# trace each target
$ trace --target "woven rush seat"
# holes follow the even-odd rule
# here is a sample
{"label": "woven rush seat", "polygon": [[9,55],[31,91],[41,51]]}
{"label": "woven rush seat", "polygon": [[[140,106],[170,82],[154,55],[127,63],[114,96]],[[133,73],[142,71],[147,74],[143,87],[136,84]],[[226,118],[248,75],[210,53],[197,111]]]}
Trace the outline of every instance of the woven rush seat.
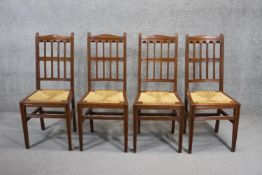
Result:
{"label": "woven rush seat", "polygon": [[190,92],[191,97],[194,103],[198,104],[203,103],[210,103],[208,104],[217,103],[231,103],[234,101],[223,93],[224,92],[218,91],[193,91],[195,92]]}
{"label": "woven rush seat", "polygon": [[140,96],[138,100],[138,102],[145,104],[171,104],[179,102],[179,101],[176,96],[173,92],[163,91],[148,91],[144,92],[141,92]]}
{"label": "woven rush seat", "polygon": [[90,91],[84,99],[84,102],[93,103],[119,103],[124,102],[124,98],[123,91],[111,90],[97,90],[93,91]]}
{"label": "woven rush seat", "polygon": [[46,89],[42,90],[38,90],[28,98],[29,101],[38,102],[42,102],[40,101],[47,102],[57,102],[66,101],[68,97],[69,93],[69,91],[67,90],[55,90],[49,89]]}

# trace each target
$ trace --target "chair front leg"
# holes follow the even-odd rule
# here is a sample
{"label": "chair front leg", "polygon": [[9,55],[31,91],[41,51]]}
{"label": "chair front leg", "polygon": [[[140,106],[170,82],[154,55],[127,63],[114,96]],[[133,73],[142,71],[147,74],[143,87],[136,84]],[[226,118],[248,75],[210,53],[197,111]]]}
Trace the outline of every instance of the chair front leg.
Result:
{"label": "chair front leg", "polygon": [[124,109],[124,152],[127,152],[128,150],[128,106],[125,106]]}
{"label": "chair front leg", "polygon": [[137,125],[137,110],[135,104],[133,107],[133,152],[136,153],[137,141],[137,128],[138,130]]}
{"label": "chair front leg", "polygon": [[71,115],[70,108],[70,104],[68,104],[68,106],[67,104],[65,108],[66,122],[67,131],[68,143],[68,148],[71,152],[72,149],[72,145],[71,132]]}
{"label": "chair front leg", "polygon": [[231,151],[234,152],[235,152],[236,146],[237,137],[238,131],[239,122],[240,110],[240,105],[238,105],[234,110],[234,119],[233,124],[232,139],[232,144]]}
{"label": "chair front leg", "polygon": [[78,126],[79,140],[79,147],[80,151],[83,151],[83,126],[82,122],[83,124],[82,113],[82,109],[81,105],[78,104],[77,109],[78,113],[77,111],[78,115]]}
{"label": "chair front leg", "polygon": [[195,117],[194,119],[195,111],[195,110],[193,106],[190,106],[190,112],[188,118],[189,116],[189,138],[188,153],[191,154],[192,152],[193,137],[194,131],[194,125]]}
{"label": "chair front leg", "polygon": [[28,127],[27,123],[26,114],[26,108],[24,104],[22,103],[20,103],[20,110],[22,122],[24,136],[24,140],[26,149],[29,149],[30,148],[29,143]]}

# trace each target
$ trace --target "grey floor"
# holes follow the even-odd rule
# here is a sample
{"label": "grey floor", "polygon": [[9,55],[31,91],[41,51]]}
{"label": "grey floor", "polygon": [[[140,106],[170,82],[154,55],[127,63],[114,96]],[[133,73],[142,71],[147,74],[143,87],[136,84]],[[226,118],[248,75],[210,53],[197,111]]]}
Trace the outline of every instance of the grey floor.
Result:
{"label": "grey floor", "polygon": [[262,120],[257,116],[249,116],[241,115],[239,134],[237,145],[237,152],[231,153],[229,149],[231,142],[231,124],[228,122],[221,122],[220,131],[218,135],[214,135],[213,129],[214,123],[201,122],[196,124],[193,151],[192,155],[187,154],[188,135],[184,135],[183,150],[181,154],[177,153],[177,129],[174,135],[170,134],[170,123],[166,122],[147,122],[142,124],[142,132],[138,139],[138,151],[136,154],[132,153],[132,130],[130,126],[129,139],[129,153],[122,153],[123,144],[122,123],[118,122],[95,122],[95,133],[90,134],[88,122],[85,125],[85,135],[84,137],[85,149],[82,153],[78,149],[78,135],[73,133],[74,150],[70,152],[67,149],[67,143],[65,131],[65,122],[57,120],[46,121],[47,130],[43,131],[40,130],[39,120],[31,120],[29,124],[30,130],[30,142],[32,147],[29,151],[24,148],[23,138],[19,113],[0,113],[0,175],[12,175],[17,174],[21,175],[68,174],[112,174],[116,175],[131,174],[141,175],[150,174],[194,174],[198,175],[209,174],[230,174],[241,175],[262,174],[262,153],[261,149],[262,139],[261,135],[262,131]]}

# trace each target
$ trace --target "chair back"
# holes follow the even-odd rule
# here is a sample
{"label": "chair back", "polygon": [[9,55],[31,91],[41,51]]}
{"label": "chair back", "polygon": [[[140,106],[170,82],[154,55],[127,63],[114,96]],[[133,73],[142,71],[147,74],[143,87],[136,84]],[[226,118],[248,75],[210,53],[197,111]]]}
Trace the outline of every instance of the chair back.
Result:
{"label": "chair back", "polygon": [[92,90],[92,82],[98,81],[103,82],[123,82],[123,90],[126,91],[126,33],[123,34],[123,36],[111,35],[112,34],[91,35],[91,33],[88,33],[87,40],[87,44],[88,76],[88,91]]}
{"label": "chair back", "polygon": [[223,92],[223,88],[224,54],[224,37],[222,33],[218,36],[200,35],[196,36],[192,36],[186,35],[185,52],[185,93],[190,90],[190,84],[207,82],[212,83],[219,83],[219,90]]}
{"label": "chair back", "polygon": [[70,87],[72,91],[74,88],[74,32],[70,36],[60,35],[44,35],[40,36],[37,32],[35,36],[36,54],[36,88],[39,89],[41,88],[41,82],[46,81],[66,81],[70,82]]}
{"label": "chair back", "polygon": [[173,85],[173,91],[177,91],[177,69],[178,47],[178,33],[173,36],[156,35],[148,36],[143,36],[140,32],[139,36],[138,59],[138,91],[140,92],[142,89],[142,83],[155,83],[159,82],[172,83]]}

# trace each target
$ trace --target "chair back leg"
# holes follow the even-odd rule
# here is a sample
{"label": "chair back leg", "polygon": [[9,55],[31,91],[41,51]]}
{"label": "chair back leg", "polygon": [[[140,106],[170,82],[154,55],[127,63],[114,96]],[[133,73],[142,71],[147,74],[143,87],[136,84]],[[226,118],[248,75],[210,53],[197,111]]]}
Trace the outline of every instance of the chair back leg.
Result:
{"label": "chair back leg", "polygon": [[137,128],[138,130],[137,125],[137,110],[135,105],[133,108],[133,152],[136,153],[137,141]]}
{"label": "chair back leg", "polygon": [[72,149],[72,145],[71,132],[71,116],[70,107],[68,104],[65,108],[66,120],[67,135],[68,139],[68,148],[71,152]]}
{"label": "chair back leg", "polygon": [[237,106],[234,110],[234,119],[233,124],[232,139],[232,144],[231,151],[234,152],[235,152],[236,148],[236,144],[238,131],[239,122],[240,110],[240,106]]}
{"label": "chair back leg", "polygon": [[124,111],[124,152],[128,152],[128,106],[125,106]]}
{"label": "chair back leg", "polygon": [[195,122],[194,116],[195,114],[194,107],[191,107],[189,115],[189,141],[188,145],[189,143],[188,149],[188,153],[191,154],[192,152],[193,137],[194,133],[194,120]]}

